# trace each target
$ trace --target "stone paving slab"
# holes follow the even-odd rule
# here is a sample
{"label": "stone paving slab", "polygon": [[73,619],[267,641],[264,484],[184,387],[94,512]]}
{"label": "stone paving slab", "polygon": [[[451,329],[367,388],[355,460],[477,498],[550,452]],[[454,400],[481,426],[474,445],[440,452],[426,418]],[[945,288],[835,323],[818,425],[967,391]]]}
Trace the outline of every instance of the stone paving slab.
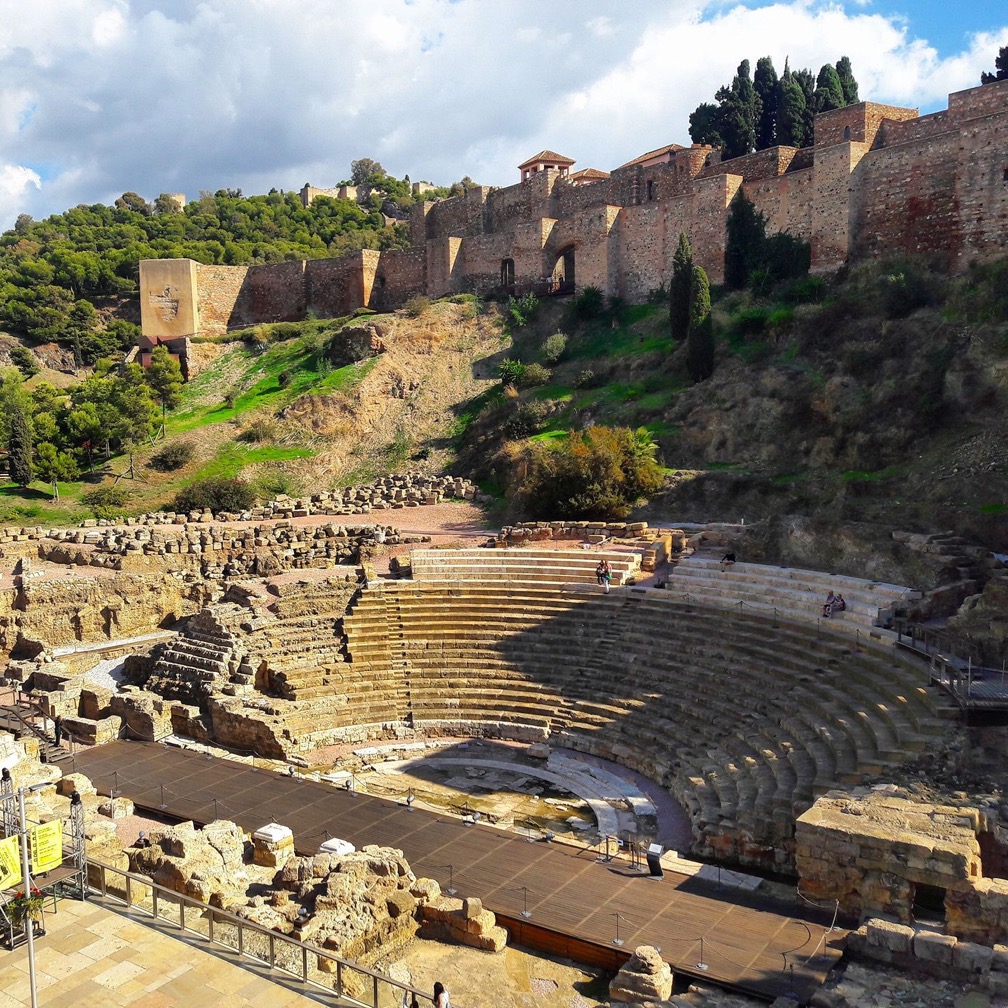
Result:
{"label": "stone paving slab", "polygon": [[[176,1008],[213,1004],[236,1008],[294,1008],[341,1003],[335,996],[322,1000],[298,992],[298,983],[270,973],[268,968],[238,958],[224,949],[207,950],[188,936],[177,936],[166,926],[103,906],[99,901],[59,900],[57,912],[45,914],[46,933],[34,942],[38,1003],[46,1008]],[[22,946],[12,951],[0,951],[0,1008],[23,1008],[31,1002],[26,948]]]}

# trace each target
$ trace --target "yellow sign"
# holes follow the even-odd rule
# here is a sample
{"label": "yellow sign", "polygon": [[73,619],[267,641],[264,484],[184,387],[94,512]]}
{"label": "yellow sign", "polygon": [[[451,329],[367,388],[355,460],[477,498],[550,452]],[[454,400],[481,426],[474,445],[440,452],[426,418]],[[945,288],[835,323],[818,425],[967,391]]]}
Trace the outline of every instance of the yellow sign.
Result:
{"label": "yellow sign", "polygon": [[58,819],[31,828],[30,833],[31,870],[35,874],[47,872],[61,865],[63,859],[62,836],[62,821]]}
{"label": "yellow sign", "polygon": [[22,878],[19,844],[19,839],[16,835],[0,839],[0,890],[5,890],[18,884]]}

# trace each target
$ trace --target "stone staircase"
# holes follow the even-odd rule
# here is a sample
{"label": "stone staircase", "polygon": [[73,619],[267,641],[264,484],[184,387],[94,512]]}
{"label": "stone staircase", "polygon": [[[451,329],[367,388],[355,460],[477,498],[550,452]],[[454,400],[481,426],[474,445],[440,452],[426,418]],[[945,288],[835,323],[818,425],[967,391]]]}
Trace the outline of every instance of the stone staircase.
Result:
{"label": "stone staircase", "polygon": [[640,572],[641,554],[610,550],[556,550],[531,547],[511,548],[415,549],[411,555],[412,578],[417,581],[484,581],[496,584],[510,582],[556,584],[597,584],[596,567],[603,558],[610,563],[613,585],[622,584]]}
{"label": "stone staircase", "polygon": [[154,664],[148,676],[146,687],[164,697],[192,702],[214,693],[241,695],[253,692],[255,684],[255,672],[243,642],[245,635],[240,625],[249,621],[252,615],[247,608],[233,603],[216,603],[190,618],[175,638],[158,649]]}
{"label": "stone staircase", "polygon": [[43,763],[56,763],[71,758],[72,754],[68,745],[61,743],[57,745],[54,734],[37,707],[23,701],[0,706],[0,730],[12,735],[17,739],[34,738],[38,741],[40,758]]}

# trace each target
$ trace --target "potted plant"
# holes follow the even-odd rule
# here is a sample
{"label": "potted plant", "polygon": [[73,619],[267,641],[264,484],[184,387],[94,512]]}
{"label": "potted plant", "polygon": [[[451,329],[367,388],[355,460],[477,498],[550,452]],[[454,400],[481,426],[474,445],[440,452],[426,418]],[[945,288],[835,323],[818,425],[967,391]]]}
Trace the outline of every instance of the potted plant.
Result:
{"label": "potted plant", "polygon": [[42,894],[38,889],[33,886],[30,892],[19,891],[11,898],[7,902],[4,908],[13,926],[24,928],[28,920],[41,921],[44,902]]}

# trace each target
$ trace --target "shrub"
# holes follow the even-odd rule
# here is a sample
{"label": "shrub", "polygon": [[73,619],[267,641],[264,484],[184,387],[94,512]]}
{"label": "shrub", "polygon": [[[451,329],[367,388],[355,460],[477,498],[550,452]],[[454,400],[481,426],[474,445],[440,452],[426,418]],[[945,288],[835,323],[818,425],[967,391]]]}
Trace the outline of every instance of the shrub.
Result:
{"label": "shrub", "polygon": [[543,343],[541,350],[541,354],[544,361],[548,364],[552,365],[557,363],[562,357],[566,349],[568,342],[568,336],[560,330],[550,335]]}
{"label": "shrub", "polygon": [[30,378],[39,372],[40,368],[34,355],[29,349],[21,345],[15,345],[9,352],[11,362],[21,373],[25,379]]}
{"label": "shrub", "polygon": [[524,366],[521,373],[517,379],[517,384],[522,388],[531,388],[541,386],[548,384],[552,376],[551,371],[543,365],[538,363],[532,363]]}
{"label": "shrub", "polygon": [[404,314],[412,318],[417,318],[424,314],[430,307],[432,302],[427,296],[417,295],[407,300],[403,307]]}
{"label": "shrub", "polygon": [[599,287],[590,285],[583,288],[574,300],[573,307],[575,318],[581,321],[589,321],[599,317],[603,314],[605,306],[605,297],[603,292]]}
{"label": "shrub", "polygon": [[266,443],[275,441],[278,433],[276,424],[273,420],[265,418],[259,418],[254,420],[237,435],[238,439],[244,442],[255,443]]}
{"label": "shrub", "polygon": [[591,426],[581,432],[572,431],[566,439],[548,444],[535,443],[527,446],[516,461],[523,476],[514,486],[514,495],[525,507],[530,516],[540,518],[606,519],[626,517],[635,501],[657,491],[663,485],[663,477],[656,459],[656,446],[650,433],[645,429],[614,428]]}
{"label": "shrub", "polygon": [[933,303],[939,295],[936,289],[936,283],[922,271],[909,265],[899,272],[890,274],[884,278],[882,290],[883,311],[889,319],[905,318],[914,311]]}
{"label": "shrub", "polygon": [[161,449],[151,457],[150,463],[153,468],[162,472],[172,472],[188,464],[195,455],[195,445],[189,441],[177,441],[165,444]]}
{"label": "shrub", "polygon": [[172,503],[171,510],[182,513],[207,510],[215,512],[239,512],[247,509],[254,504],[256,497],[254,488],[247,482],[238,478],[215,477],[193,483],[181,490]]}
{"label": "shrub", "polygon": [[116,486],[100,487],[83,495],[81,499],[83,504],[91,509],[96,518],[105,519],[119,518],[125,515],[130,494],[126,487]]}
{"label": "shrub", "polygon": [[535,294],[531,292],[519,298],[509,297],[507,311],[512,325],[516,328],[522,328],[530,322],[537,312],[539,307],[539,301]]}
{"label": "shrub", "polygon": [[595,372],[590,368],[584,368],[576,377],[574,383],[576,387],[582,388],[591,387],[595,382],[597,377]]}
{"label": "shrub", "polygon": [[501,382],[506,386],[517,386],[526,367],[519,361],[509,358],[505,358],[501,363],[499,367],[499,374]]}
{"label": "shrub", "polygon": [[507,436],[513,439],[525,438],[539,432],[543,427],[552,410],[549,403],[537,400],[518,404],[513,414],[504,425]]}

